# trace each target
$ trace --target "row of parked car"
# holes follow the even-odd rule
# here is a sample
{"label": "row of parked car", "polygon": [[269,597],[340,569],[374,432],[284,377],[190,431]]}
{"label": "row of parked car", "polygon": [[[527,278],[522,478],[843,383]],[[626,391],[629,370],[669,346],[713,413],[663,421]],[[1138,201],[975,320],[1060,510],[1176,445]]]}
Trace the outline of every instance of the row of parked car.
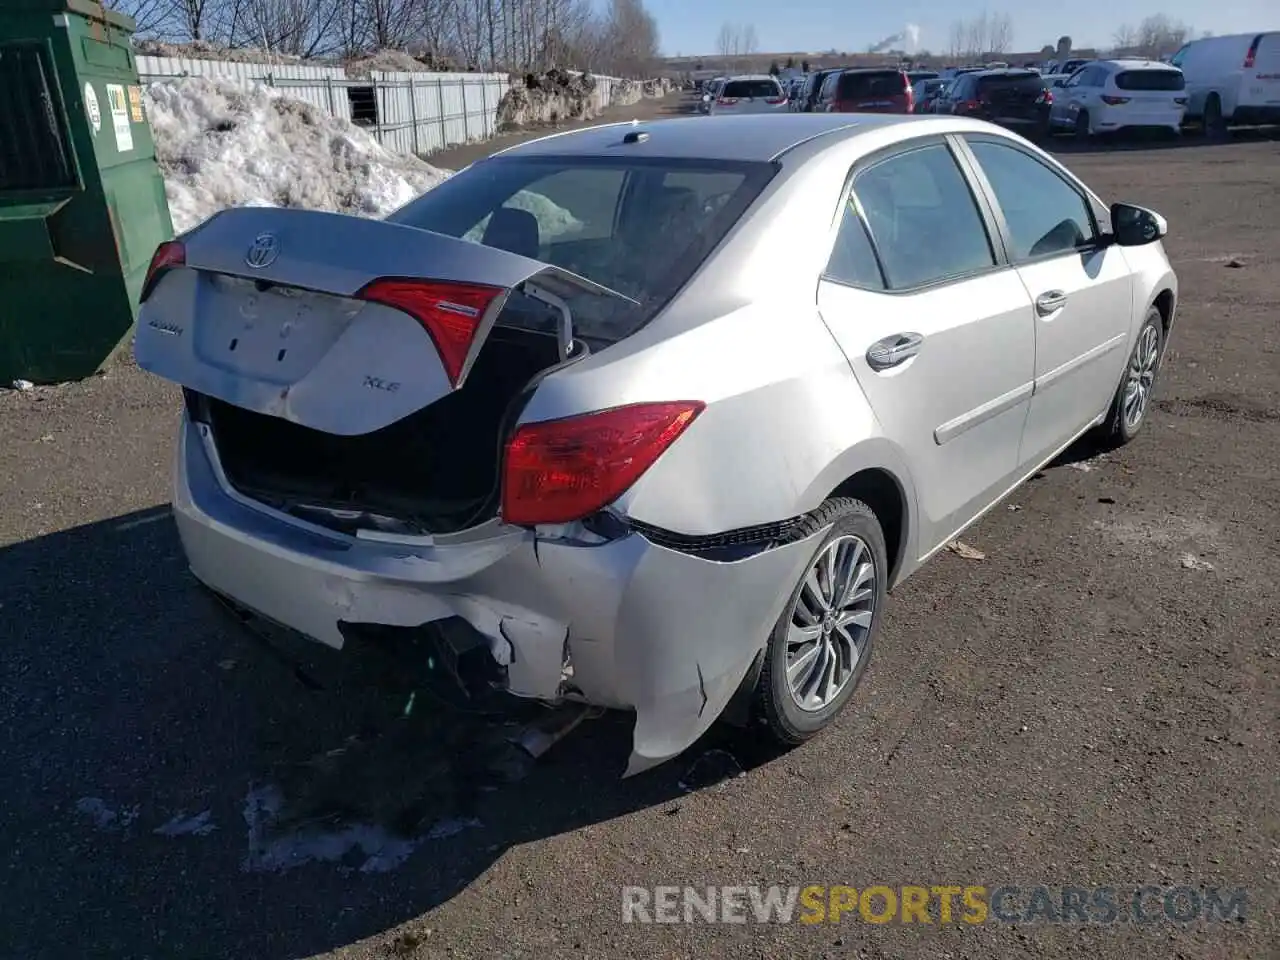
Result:
{"label": "row of parked car", "polygon": [[1208,38],[1188,43],[1167,62],[1128,58],[1050,61],[1039,67],[995,63],[936,71],[889,68],[826,68],[783,83],[768,74],[717,78],[705,86],[700,109],[707,114],[777,111],[873,113],[926,113],[963,115],[991,121],[1035,138],[1068,131],[1081,138],[1133,129],[1179,131],[1186,120],[1195,120],[1214,132],[1231,123],[1280,123],[1280,32]]}

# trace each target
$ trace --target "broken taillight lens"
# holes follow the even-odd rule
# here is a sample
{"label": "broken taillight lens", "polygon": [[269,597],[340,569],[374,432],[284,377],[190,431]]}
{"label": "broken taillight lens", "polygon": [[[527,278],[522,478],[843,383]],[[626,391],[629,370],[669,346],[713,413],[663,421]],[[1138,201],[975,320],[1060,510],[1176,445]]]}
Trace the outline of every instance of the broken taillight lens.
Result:
{"label": "broken taillight lens", "polygon": [[496,299],[506,293],[505,288],[478,284],[430,280],[384,278],[370,282],[355,295],[357,299],[381,304],[407,313],[420,323],[432,340],[451,385],[457,387],[462,376],[464,364],[485,312]]}
{"label": "broken taillight lens", "polygon": [[145,302],[153,290],[160,277],[168,270],[185,265],[186,252],[184,244],[178,240],[171,240],[160,243],[153,255],[146,273],[140,296],[140,302]]}
{"label": "broken taillight lens", "polygon": [[507,444],[504,461],[501,514],[506,523],[525,526],[572,522],[596,513],[628,490],[706,407],[698,400],[634,404],[558,420],[530,423],[519,427]]}

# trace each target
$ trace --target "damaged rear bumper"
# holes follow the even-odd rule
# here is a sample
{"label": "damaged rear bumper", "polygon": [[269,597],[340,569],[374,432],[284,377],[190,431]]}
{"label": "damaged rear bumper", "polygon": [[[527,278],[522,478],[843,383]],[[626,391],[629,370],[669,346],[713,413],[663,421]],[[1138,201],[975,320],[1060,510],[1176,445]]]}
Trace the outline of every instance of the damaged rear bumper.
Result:
{"label": "damaged rear bumper", "polygon": [[174,510],[183,546],[194,575],[209,587],[262,616],[338,649],[344,644],[339,624],[378,624],[413,627],[457,616],[484,635],[512,694],[554,702],[570,698],[603,707],[634,710],[636,717],[628,775],[648,769],[688,748],[724,710],[760,651],[801,573],[825,532],[731,562],[708,560],[663,547],[634,532],[600,543],[548,538],[495,521],[448,537],[366,541],[302,523],[242,497],[225,480],[205,428],[184,418],[176,453]]}

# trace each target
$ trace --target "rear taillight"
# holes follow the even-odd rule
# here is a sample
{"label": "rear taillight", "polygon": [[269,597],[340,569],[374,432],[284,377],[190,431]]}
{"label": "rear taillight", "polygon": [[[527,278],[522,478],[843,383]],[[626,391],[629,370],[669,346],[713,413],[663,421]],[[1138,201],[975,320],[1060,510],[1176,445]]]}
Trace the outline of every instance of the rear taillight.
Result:
{"label": "rear taillight", "polygon": [[185,265],[185,246],[180,240],[171,240],[160,243],[153,255],[146,273],[140,296],[140,302],[145,302],[150,295],[161,276],[168,270]]}
{"label": "rear taillight", "polygon": [[787,97],[783,96],[778,97],[769,97],[765,99],[765,103],[772,105],[779,105],[787,102]]}
{"label": "rear taillight", "polygon": [[451,385],[457,387],[461,379],[465,362],[485,313],[495,301],[506,293],[505,288],[476,284],[431,280],[384,278],[370,282],[355,295],[356,299],[381,304],[407,313],[420,323],[433,341]]}
{"label": "rear taillight", "polygon": [[1262,35],[1256,35],[1253,39],[1248,49],[1242,65],[1244,69],[1254,69],[1256,62],[1256,56],[1260,43],[1262,39]]}
{"label": "rear taillight", "polygon": [[1054,99],[1052,92],[1046,89],[1040,93],[1036,100],[1036,104],[1041,105],[1053,105]]}
{"label": "rear taillight", "polygon": [[1130,98],[1107,95],[1102,95],[1101,98],[1102,102],[1108,105],[1122,105],[1129,102]]}
{"label": "rear taillight", "polygon": [[913,89],[907,85],[905,93],[906,112],[910,113],[914,110],[915,102],[915,98]]}
{"label": "rear taillight", "polygon": [[738,98],[719,97],[717,101],[718,105],[728,106],[736,104],[738,102]]}
{"label": "rear taillight", "polygon": [[559,420],[529,423],[518,428],[506,446],[502,481],[501,516],[506,523],[525,526],[572,522],[596,513],[625,493],[706,407],[701,401],[681,401],[635,404]]}
{"label": "rear taillight", "polygon": [[968,112],[980,110],[981,104],[978,100],[966,100],[958,103],[956,107],[957,112]]}

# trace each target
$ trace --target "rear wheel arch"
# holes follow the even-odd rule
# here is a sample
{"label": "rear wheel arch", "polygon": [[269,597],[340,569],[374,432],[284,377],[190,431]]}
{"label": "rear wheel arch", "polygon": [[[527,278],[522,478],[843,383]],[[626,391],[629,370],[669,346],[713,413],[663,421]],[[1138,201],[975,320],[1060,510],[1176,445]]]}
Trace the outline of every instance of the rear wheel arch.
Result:
{"label": "rear wheel arch", "polygon": [[906,555],[910,517],[906,493],[899,479],[887,470],[878,467],[863,469],[848,477],[829,493],[825,499],[848,498],[859,500],[872,509],[883,531],[889,568],[888,583],[893,583]]}

